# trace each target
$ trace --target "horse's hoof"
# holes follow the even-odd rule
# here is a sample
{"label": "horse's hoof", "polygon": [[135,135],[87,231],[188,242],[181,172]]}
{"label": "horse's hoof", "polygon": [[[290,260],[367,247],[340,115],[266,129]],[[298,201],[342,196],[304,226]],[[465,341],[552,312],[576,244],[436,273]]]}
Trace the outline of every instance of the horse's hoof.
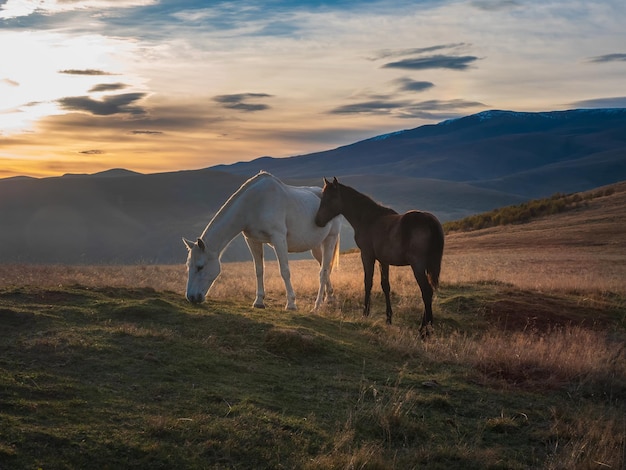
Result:
{"label": "horse's hoof", "polygon": [[285,310],[294,311],[298,310],[296,305],[289,306],[289,305],[285,307]]}
{"label": "horse's hoof", "polygon": [[264,304],[259,304],[255,303],[254,305],[253,303],[253,308],[264,309],[266,308]]}

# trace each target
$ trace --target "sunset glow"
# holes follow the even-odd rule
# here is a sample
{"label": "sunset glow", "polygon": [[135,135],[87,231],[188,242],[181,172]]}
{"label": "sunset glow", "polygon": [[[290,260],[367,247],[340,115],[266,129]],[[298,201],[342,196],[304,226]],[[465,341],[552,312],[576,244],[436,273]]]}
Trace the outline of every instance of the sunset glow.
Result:
{"label": "sunset glow", "polygon": [[495,0],[354,1],[262,1],[214,2],[162,0],[50,0],[40,1],[0,0],[0,178],[22,175],[41,177],[73,173],[90,173],[118,167],[146,173],[200,168],[265,156],[282,157],[329,149],[373,136],[491,109],[538,111],[591,107],[626,107],[626,4],[621,0],[583,2]]}

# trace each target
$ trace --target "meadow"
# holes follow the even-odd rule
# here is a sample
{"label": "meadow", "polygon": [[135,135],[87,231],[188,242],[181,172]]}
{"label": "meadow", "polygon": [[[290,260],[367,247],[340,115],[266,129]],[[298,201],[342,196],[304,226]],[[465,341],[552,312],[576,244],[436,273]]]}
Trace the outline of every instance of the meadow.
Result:
{"label": "meadow", "polygon": [[626,467],[626,243],[623,239],[624,191],[618,190],[581,208],[520,225],[449,234],[446,241],[441,286],[434,305],[435,328],[425,342],[417,332],[423,306],[409,268],[391,268],[394,325],[386,326],[381,288],[374,286],[372,316],[362,318],[362,270],[358,253],[343,254],[332,277],[337,299],[318,312],[311,312],[317,290],[318,272],[314,260],[292,261],[292,280],[298,296],[298,312],[284,312],[284,288],[275,263],[266,262],[267,310],[253,310],[254,278],[251,262],[227,263],[204,304],[195,307],[184,300],[185,270],[183,263],[175,266],[0,266],[0,468],[220,468],[407,469],[411,468],[618,469]]}

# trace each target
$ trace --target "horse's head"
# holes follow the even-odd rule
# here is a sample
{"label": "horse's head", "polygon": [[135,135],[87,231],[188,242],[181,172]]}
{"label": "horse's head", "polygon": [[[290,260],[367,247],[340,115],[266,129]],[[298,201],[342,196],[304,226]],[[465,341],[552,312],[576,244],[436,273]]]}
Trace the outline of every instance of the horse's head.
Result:
{"label": "horse's head", "polygon": [[324,178],[324,185],[320,205],[315,217],[316,226],[323,227],[332,219],[341,213],[341,197],[339,189],[340,184],[335,176],[332,182],[329,181]]}
{"label": "horse's head", "polygon": [[220,274],[221,268],[218,255],[212,255],[207,249],[205,244],[201,238],[195,242],[182,238],[188,250],[187,266],[188,274],[188,278],[186,292],[186,298],[193,303],[201,303],[204,299],[209,289]]}

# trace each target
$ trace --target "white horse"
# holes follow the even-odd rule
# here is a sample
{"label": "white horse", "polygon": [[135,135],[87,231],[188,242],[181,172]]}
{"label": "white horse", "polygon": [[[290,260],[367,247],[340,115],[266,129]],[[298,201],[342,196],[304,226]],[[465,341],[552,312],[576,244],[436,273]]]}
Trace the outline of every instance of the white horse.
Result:
{"label": "white horse", "polygon": [[191,303],[199,303],[203,301],[209,289],[220,274],[221,268],[220,257],[222,252],[236,235],[243,232],[254,261],[257,283],[254,307],[265,308],[264,300],[265,294],[263,278],[264,272],[263,243],[271,245],[275,251],[286,290],[287,301],[285,309],[296,310],[295,294],[290,279],[288,252],[302,252],[310,250],[320,264],[320,283],[314,309],[318,309],[325,298],[330,301],[334,295],[329,275],[338,258],[341,218],[337,217],[324,227],[320,228],[314,222],[315,215],[319,207],[322,189],[318,187],[297,187],[286,185],[268,172],[261,172],[248,180],[229,198],[212,219],[196,242],[182,238],[188,249],[187,267],[188,273],[186,296]]}

